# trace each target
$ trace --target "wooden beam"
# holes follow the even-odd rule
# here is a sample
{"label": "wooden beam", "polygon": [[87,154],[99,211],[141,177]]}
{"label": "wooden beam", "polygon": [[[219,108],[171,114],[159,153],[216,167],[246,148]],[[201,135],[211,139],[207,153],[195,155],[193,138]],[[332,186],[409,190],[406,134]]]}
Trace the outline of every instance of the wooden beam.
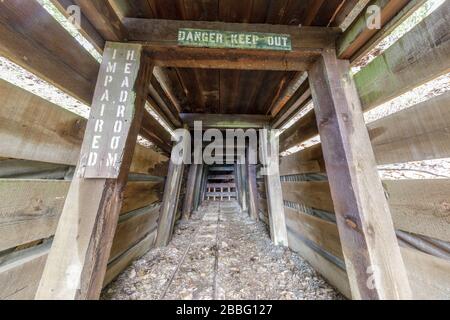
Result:
{"label": "wooden beam", "polygon": [[[337,260],[344,258],[341,247],[338,230],[335,224],[327,221],[308,216],[306,214],[289,209],[286,209],[289,239],[290,247],[295,251],[299,252],[307,261],[313,265],[315,269],[334,285],[345,295],[349,298],[352,298],[349,288],[347,275],[343,266],[337,264]],[[450,269],[450,265],[449,261],[423,253],[417,250],[402,247],[400,250],[406,267],[409,280],[411,284],[413,295],[413,299],[428,299],[432,300],[437,299],[448,299],[450,296],[448,289],[449,281],[448,273]]]}
{"label": "wooden beam", "polygon": [[410,0],[406,6],[401,10],[386,24],[374,35],[360,48],[353,55],[350,60],[352,64],[358,63],[362,57],[366,56],[366,55],[397,28],[407,19],[418,10],[421,6],[425,4],[427,0]]}
{"label": "wooden beam", "polygon": [[441,95],[373,122],[368,125],[369,133],[378,164],[399,163],[411,161],[417,161],[429,159],[437,159],[450,157],[450,91]]}
{"label": "wooden beam", "polygon": [[74,0],[77,5],[81,7],[81,12],[87,17],[90,22],[98,31],[102,35],[105,40],[110,41],[125,41],[127,38],[127,34],[119,18],[109,2],[106,0]]}
{"label": "wooden beam", "polygon": [[[56,229],[70,185],[70,181],[64,180],[46,180],[0,179],[0,209],[2,213],[2,217],[0,220],[0,233],[3,235],[0,239],[0,251],[2,251],[35,241],[51,237],[55,234]],[[160,188],[161,182],[147,181],[129,181],[125,187],[123,201],[120,213],[122,214],[145,207],[158,201],[162,198],[158,189]]]}
{"label": "wooden beam", "polygon": [[[72,181],[42,278],[35,299],[95,299],[99,298],[107,266],[108,258],[113,239],[122,202],[122,194],[129,171],[132,155],[143,115],[148,86],[148,80],[151,76],[152,68],[149,64],[139,45],[108,43],[105,49],[93,103],[91,115],[83,142],[82,152],[75,176]],[[113,177],[111,170],[106,167],[109,171],[100,170],[94,173],[102,173],[99,178],[89,178],[85,175],[91,176],[92,164],[87,160],[95,149],[95,134],[99,134],[98,121],[103,113],[109,115],[115,108],[109,99],[105,98],[108,89],[123,88],[117,91],[111,90],[109,98],[124,102],[126,115],[132,116],[128,121],[129,127],[121,133],[120,139],[124,139],[125,144],[119,145],[124,149],[116,151],[121,154],[121,163],[111,163],[117,176]],[[105,119],[104,128],[109,131],[108,124]],[[115,71],[110,66],[117,63]],[[123,86],[126,77],[128,79],[126,87]],[[130,88],[133,92],[126,91],[124,88]],[[107,109],[102,108],[108,103]],[[109,120],[114,124],[114,118]],[[103,156],[99,155],[99,162]],[[107,135],[99,139],[104,139]]]}
{"label": "wooden beam", "polygon": [[280,136],[280,150],[285,151],[300,144],[305,141],[312,138],[317,135],[316,115],[314,110],[311,110],[290,127],[283,132]]}
{"label": "wooden beam", "polygon": [[[370,142],[355,86],[349,74],[349,62],[337,59],[334,51],[330,50],[323,53],[322,57],[309,72],[312,92],[327,171],[334,203],[337,221],[350,281],[353,297],[357,299],[411,299],[411,290],[396,238],[390,212],[376,168],[375,158]],[[371,268],[376,268],[377,275],[373,286],[369,288],[368,283]]]}
{"label": "wooden beam", "polygon": [[[97,30],[90,22],[81,11],[80,22],[80,27],[79,31],[95,48],[99,52],[103,52],[105,44],[105,40],[104,39]],[[75,5],[75,2],[72,0],[51,0],[51,1],[59,11],[62,14],[67,18],[72,17],[67,9],[71,6]]]}
{"label": "wooden beam", "polygon": [[270,121],[271,117],[263,115],[233,114],[235,115],[225,114],[207,114],[185,113],[181,113],[180,116],[183,122],[189,126],[190,128],[194,128],[194,121],[202,121],[202,129],[215,128],[219,129],[236,128],[246,129],[253,128],[262,128],[268,125]]}
{"label": "wooden beam", "polygon": [[450,6],[443,4],[420,23],[354,76],[364,111],[369,110],[435,78],[450,71],[450,41],[447,35],[450,28]]}
{"label": "wooden beam", "polygon": [[276,131],[265,129],[260,131],[260,143],[261,153],[265,171],[263,173],[265,181],[268,206],[271,235],[273,242],[277,245],[288,246],[287,232],[284,214],[284,208],[279,170],[279,152]]}
{"label": "wooden beam", "polygon": [[[366,10],[364,10],[343,35],[341,35],[337,41],[337,53],[340,59],[349,59],[372,37],[379,31],[375,28],[369,28],[366,16]],[[404,6],[408,4],[409,0],[373,0],[367,6],[377,6],[381,11],[381,27],[387,24]]]}
{"label": "wooden beam", "polygon": [[[65,109],[27,91],[0,79],[0,95],[2,99],[2,108],[0,108],[0,121],[5,124],[0,127],[0,156],[21,159],[71,165],[76,165],[78,160],[87,120]],[[159,163],[165,161],[166,157],[150,149],[137,145],[135,149],[131,171],[135,173],[148,173]],[[152,124],[151,128],[165,140],[154,139],[146,134],[142,135],[164,149],[169,149],[170,134],[152,117],[147,112],[144,116],[143,124]],[[144,132],[143,128],[140,133]]]}
{"label": "wooden beam", "polygon": [[183,220],[189,220],[193,207],[193,205],[196,182],[197,172],[199,165],[193,164],[191,164],[189,170],[184,201],[182,215]]}
{"label": "wooden beam", "polygon": [[98,72],[99,64],[37,1],[0,1],[0,54],[52,84],[88,105],[92,102],[93,89]]}
{"label": "wooden beam", "polygon": [[[124,18],[123,22],[128,32],[131,41],[137,41],[144,44],[151,53],[158,66],[184,67],[188,65],[193,68],[202,68],[266,70],[304,70],[312,63],[323,48],[334,47],[335,39],[341,30],[334,28],[304,27],[295,27],[278,25],[258,24],[246,24],[215,22],[197,21],[164,20]],[[183,47],[178,45],[178,32],[179,28],[190,28],[218,30],[273,33],[290,34],[292,40],[293,48],[292,52],[231,49],[219,50],[211,48],[199,48]]]}
{"label": "wooden beam", "polygon": [[201,203],[202,184],[203,172],[205,170],[203,164],[199,164],[201,165],[198,165],[197,175],[195,180],[194,197],[194,205],[193,210],[196,211]]}
{"label": "wooden beam", "polygon": [[188,148],[188,140],[183,138],[174,146],[169,166],[169,170],[164,191],[162,204],[161,208],[156,242],[156,246],[161,247],[167,246],[171,239],[177,212],[178,208],[178,200],[180,196],[180,187],[182,180],[184,169],[184,163],[180,159],[180,147],[185,153]]}

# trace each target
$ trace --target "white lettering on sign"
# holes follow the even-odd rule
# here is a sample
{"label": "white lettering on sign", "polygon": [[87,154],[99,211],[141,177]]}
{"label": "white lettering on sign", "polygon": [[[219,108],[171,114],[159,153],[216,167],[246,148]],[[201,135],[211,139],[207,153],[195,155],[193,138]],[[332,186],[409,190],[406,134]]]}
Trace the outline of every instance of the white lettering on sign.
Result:
{"label": "white lettering on sign", "polygon": [[84,178],[117,178],[118,176],[123,156],[123,152],[134,113],[134,95],[132,91],[137,77],[140,57],[140,51],[129,47],[138,48],[134,45],[122,45],[112,44],[120,48],[107,47],[100,71],[90,117],[86,131],[85,139],[83,144],[78,175]]}
{"label": "white lettering on sign", "polygon": [[292,51],[292,45],[290,35],[268,33],[242,32],[195,29],[184,28],[178,30],[178,44],[182,46],[208,47],[215,48],[234,48],[243,49],[266,50],[273,50]]}

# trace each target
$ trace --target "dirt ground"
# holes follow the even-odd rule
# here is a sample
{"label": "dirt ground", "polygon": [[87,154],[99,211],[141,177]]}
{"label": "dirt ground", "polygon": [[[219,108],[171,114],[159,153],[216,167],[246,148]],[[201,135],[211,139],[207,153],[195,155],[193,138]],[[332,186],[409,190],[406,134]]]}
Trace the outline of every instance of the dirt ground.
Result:
{"label": "dirt ground", "polygon": [[102,298],[106,300],[175,299],[194,300],[227,299],[235,300],[242,299],[278,299],[323,300],[345,299],[333,288],[304,260],[300,256],[288,249],[274,246],[271,241],[265,223],[252,221],[246,213],[242,213],[236,202],[210,202],[195,213],[190,221],[177,223],[173,239],[167,247],[154,249],[135,262],[104,290]]}

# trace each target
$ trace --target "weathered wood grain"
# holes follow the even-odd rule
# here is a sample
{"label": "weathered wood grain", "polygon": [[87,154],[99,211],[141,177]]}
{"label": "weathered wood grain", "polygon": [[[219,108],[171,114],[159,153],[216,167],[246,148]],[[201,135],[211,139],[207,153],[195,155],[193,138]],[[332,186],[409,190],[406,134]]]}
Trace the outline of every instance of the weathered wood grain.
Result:
{"label": "weathered wood grain", "polygon": [[[371,38],[379,31],[375,28],[369,28],[367,22],[366,10],[364,10],[346,31],[346,32],[339,37],[337,41],[337,52],[340,59],[349,59]],[[381,18],[380,16],[381,27],[387,24],[410,0],[397,0],[393,1],[389,0],[374,0],[369,3],[370,6],[374,5],[381,9],[380,10]]]}
{"label": "weathered wood grain", "polygon": [[279,164],[279,148],[275,130],[264,130],[260,131],[260,145],[262,158],[266,171],[264,176],[266,189],[271,235],[272,240],[276,245],[287,246],[288,242],[284,212],[284,208],[282,194],[282,190],[280,181]]}
{"label": "weathered wood grain", "polygon": [[[396,238],[389,208],[376,167],[375,157],[373,152],[354,83],[349,74],[349,61],[338,60],[334,51],[330,50],[325,52],[309,72],[310,83],[329,181],[342,243],[353,296],[356,299],[411,299],[411,291]],[[370,274],[366,271],[373,266],[377,267],[378,275],[373,289],[366,286]]]}
{"label": "weathered wood grain", "polygon": [[368,110],[410,90],[422,84],[450,71],[450,41],[447,33],[450,28],[450,6],[443,4],[409,32],[390,47],[381,55],[375,59],[354,77],[364,111]]}
{"label": "weathered wood grain", "polygon": [[450,93],[445,93],[441,95],[376,121],[369,124],[368,128],[374,150],[378,164],[399,163],[403,162],[445,158],[450,157]]}
{"label": "weathered wood grain", "polygon": [[[2,104],[0,111],[0,149],[0,156],[4,157],[70,165],[76,165],[79,157],[82,140],[87,121],[83,118],[5,81],[0,79],[0,93]],[[167,161],[166,157],[150,149],[137,145],[135,149],[131,169],[135,173],[150,173],[157,164]]]}
{"label": "weathered wood grain", "polygon": [[36,1],[1,1],[0,6],[0,43],[0,54],[52,84],[89,105],[91,101],[100,64]]}
{"label": "weathered wood grain", "polygon": [[118,223],[110,253],[109,260],[113,260],[118,257],[130,248],[136,244],[148,234],[151,233],[157,229],[157,218],[158,220],[160,205],[143,208],[129,213],[121,217]]}
{"label": "weathered wood grain", "polygon": [[[51,237],[55,234],[56,229],[67,195],[70,185],[70,181],[56,180],[30,180],[8,179],[0,179],[0,251],[8,249],[34,241]],[[124,192],[124,197],[121,210],[121,214],[127,213],[133,210],[145,207],[160,200],[161,196],[159,190],[162,186],[162,182],[153,182],[149,181],[141,182],[137,181],[127,182]]]}
{"label": "weathered wood grain", "polygon": [[306,182],[282,182],[283,198],[285,200],[292,202],[303,204],[309,207],[329,212],[334,212],[334,208],[333,203],[331,196],[330,189],[328,181],[310,181]]}

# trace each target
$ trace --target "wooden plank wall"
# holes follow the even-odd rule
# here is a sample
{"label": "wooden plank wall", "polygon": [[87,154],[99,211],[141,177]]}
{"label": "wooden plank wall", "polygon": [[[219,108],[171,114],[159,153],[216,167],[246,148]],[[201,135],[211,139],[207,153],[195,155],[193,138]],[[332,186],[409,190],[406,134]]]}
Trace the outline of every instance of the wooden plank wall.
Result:
{"label": "wooden plank wall", "polygon": [[[64,109],[4,81],[0,80],[0,120],[2,124],[0,131],[0,285],[0,299],[33,299],[39,282],[68,190],[73,172],[73,165],[76,164],[85,127],[86,120]],[[135,259],[147,252],[153,246],[156,237],[157,223],[167,167],[168,158],[153,150],[137,145],[133,158],[132,171],[124,193],[124,200],[110,256],[110,260],[105,280],[105,285],[110,282]]]}
{"label": "wooden plank wall", "polygon": [[[412,180],[382,181],[391,211],[414,296],[418,299],[450,299],[450,251],[450,240],[449,201],[450,179],[431,179],[427,180]],[[350,291],[339,237],[334,215],[334,207],[325,170],[321,146],[320,144],[282,158],[280,168],[290,248],[299,253],[333,285],[349,298]],[[450,65],[450,56],[448,36],[450,6],[444,4],[356,75],[355,78],[365,111],[369,110],[425,82],[448,72]],[[378,164],[400,163],[450,157],[450,93],[438,96],[368,124],[368,129]],[[284,150],[303,142],[318,133],[316,122],[301,120],[280,137],[280,143]],[[405,233],[419,244],[414,249],[401,235]],[[421,239],[436,244],[439,249],[421,246]],[[261,211],[265,211],[264,204],[260,204]],[[304,118],[313,117],[313,111]],[[264,186],[260,183],[260,193]]]}

